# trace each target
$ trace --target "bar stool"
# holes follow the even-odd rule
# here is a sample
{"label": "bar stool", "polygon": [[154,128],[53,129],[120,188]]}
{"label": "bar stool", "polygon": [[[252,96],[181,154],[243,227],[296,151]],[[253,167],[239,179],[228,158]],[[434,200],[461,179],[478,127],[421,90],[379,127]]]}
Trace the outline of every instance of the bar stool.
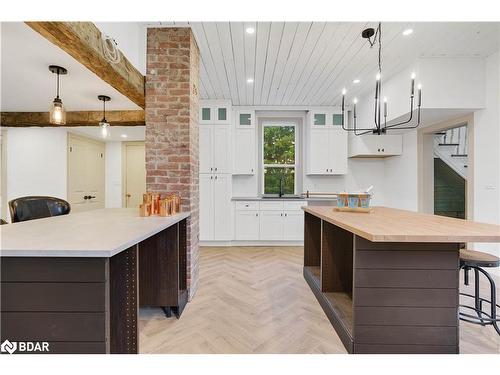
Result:
{"label": "bar stool", "polygon": [[10,201],[9,205],[12,223],[61,215],[65,215],[70,213],[71,207],[69,203],[63,199],[46,196],[25,196]]}
{"label": "bar stool", "polygon": [[[460,269],[464,268],[464,284],[469,286],[469,271],[474,270],[474,294],[460,293],[460,295],[474,299],[474,307],[460,304],[460,310],[459,315],[460,319],[467,322],[484,326],[488,325],[492,325],[500,336],[500,329],[498,325],[500,319],[497,315],[496,308],[500,307],[496,302],[496,287],[495,282],[491,276],[482,268],[491,267],[500,267],[500,258],[487,253],[462,249],[460,252]],[[490,300],[480,297],[480,272],[486,277],[490,285]],[[483,310],[483,303],[490,304],[490,312]],[[462,310],[472,310],[476,315],[467,314]]]}

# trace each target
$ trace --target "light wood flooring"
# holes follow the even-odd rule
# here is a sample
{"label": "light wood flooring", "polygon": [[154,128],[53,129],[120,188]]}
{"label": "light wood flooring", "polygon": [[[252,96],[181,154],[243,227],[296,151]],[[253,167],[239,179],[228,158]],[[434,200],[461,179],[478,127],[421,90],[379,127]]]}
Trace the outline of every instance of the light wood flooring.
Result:
{"label": "light wood flooring", "polygon": [[[200,250],[200,272],[199,289],[179,320],[175,318],[166,319],[161,309],[146,308],[140,310],[140,326],[139,345],[141,353],[224,353],[346,353],[342,344],[302,276],[303,247],[207,247]],[[461,322],[460,333],[461,353],[500,353],[500,338],[492,327],[483,327]]]}

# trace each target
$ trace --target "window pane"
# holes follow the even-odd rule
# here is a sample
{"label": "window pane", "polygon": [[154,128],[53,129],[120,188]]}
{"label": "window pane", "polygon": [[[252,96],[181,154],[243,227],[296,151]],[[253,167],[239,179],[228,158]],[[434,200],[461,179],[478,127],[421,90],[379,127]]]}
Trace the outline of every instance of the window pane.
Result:
{"label": "window pane", "polygon": [[342,114],[333,114],[333,125],[342,125]]}
{"label": "window pane", "polygon": [[264,137],[263,141],[264,147],[263,160],[264,158],[264,164],[295,164],[295,126],[264,126]]}
{"label": "window pane", "polygon": [[218,120],[223,121],[225,121],[227,118],[227,112],[226,108],[218,108]]}
{"label": "window pane", "polygon": [[279,194],[280,190],[280,181],[283,177],[283,194],[295,194],[295,167],[270,167],[264,166],[264,194]]}
{"label": "window pane", "polygon": [[240,121],[240,125],[251,125],[251,114],[240,114],[239,117]]}
{"label": "window pane", "polygon": [[206,121],[210,120],[210,108],[202,108],[202,120],[208,120]]}
{"label": "window pane", "polygon": [[314,125],[325,125],[326,123],[326,114],[315,114],[314,117]]}

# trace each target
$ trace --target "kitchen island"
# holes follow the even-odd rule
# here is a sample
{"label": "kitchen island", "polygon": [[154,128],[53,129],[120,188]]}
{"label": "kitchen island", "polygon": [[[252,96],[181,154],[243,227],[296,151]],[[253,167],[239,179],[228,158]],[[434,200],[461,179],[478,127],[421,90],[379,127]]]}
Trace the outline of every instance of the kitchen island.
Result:
{"label": "kitchen island", "polygon": [[1,341],[45,341],[49,343],[50,353],[138,353],[138,306],[153,306],[162,307],[168,317],[172,312],[179,316],[187,303],[186,256],[186,221],[190,214],[186,212],[167,217],[139,217],[138,209],[101,209],[11,224],[1,226]]}
{"label": "kitchen island", "polygon": [[331,207],[308,207],[302,208],[305,212],[304,231],[304,276],[323,309],[349,353],[459,353],[459,324],[458,320],[459,290],[459,248],[462,243],[473,242],[500,242],[500,226],[381,207],[374,207],[371,213],[338,212]]}

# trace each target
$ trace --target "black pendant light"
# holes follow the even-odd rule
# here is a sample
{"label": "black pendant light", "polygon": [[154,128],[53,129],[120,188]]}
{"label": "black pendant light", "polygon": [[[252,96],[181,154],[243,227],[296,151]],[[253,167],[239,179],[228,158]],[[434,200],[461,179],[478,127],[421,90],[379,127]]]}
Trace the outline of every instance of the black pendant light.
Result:
{"label": "black pendant light", "polygon": [[64,68],[56,65],[50,65],[49,70],[53,73],[57,74],[57,86],[56,97],[53,101],[50,108],[50,123],[57,125],[64,125],[66,122],[66,112],[64,107],[62,101],[59,96],[59,86],[60,88],[59,79],[59,75],[66,75],[68,71]]}
{"label": "black pendant light", "polygon": [[106,106],[106,102],[110,101],[112,99],[108,96],[104,95],[100,95],[99,94],[98,99],[103,102],[103,117],[99,124],[100,129],[102,138],[107,138],[109,135],[109,129],[110,125],[107,121],[105,116]]}
{"label": "black pendant light", "polygon": [[[344,126],[345,99],[346,89],[342,89],[342,128],[347,131],[352,131],[356,135],[361,135],[371,133],[380,135],[385,133],[389,130],[414,129],[420,125],[420,114],[422,99],[422,92],[420,83],[418,87],[417,122],[413,125],[404,126],[413,120],[414,105],[415,73],[411,73],[410,106],[410,111],[409,118],[401,122],[387,126],[387,113],[388,107],[387,98],[382,98],[382,72],[381,63],[382,41],[382,32],[381,23],[379,23],[377,29],[369,28],[363,30],[361,36],[368,41],[372,48],[378,41],[378,72],[376,76],[375,94],[374,97],[375,101],[374,116],[374,127],[357,127],[357,117],[356,106],[358,102],[357,98],[353,98],[353,128],[348,128]],[[382,100],[383,102],[383,121],[382,118]]]}

